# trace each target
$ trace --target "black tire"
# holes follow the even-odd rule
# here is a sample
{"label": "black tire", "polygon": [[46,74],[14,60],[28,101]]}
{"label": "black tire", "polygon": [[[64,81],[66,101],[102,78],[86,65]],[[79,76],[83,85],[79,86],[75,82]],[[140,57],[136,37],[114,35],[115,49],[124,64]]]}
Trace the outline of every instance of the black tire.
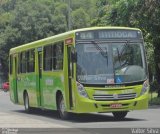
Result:
{"label": "black tire", "polygon": [[30,113],[32,109],[31,108],[29,104],[29,98],[27,93],[25,93],[24,98],[24,107],[26,112],[29,113]]}
{"label": "black tire", "polygon": [[112,112],[113,115],[115,119],[119,120],[123,120],[126,116],[128,112],[126,111],[121,111],[119,112]]}
{"label": "black tire", "polygon": [[70,118],[70,114],[69,113],[65,111],[65,106],[64,99],[62,95],[59,95],[58,99],[58,103],[56,104],[58,104],[57,109],[58,107],[58,111],[60,118],[66,120]]}
{"label": "black tire", "polygon": [[3,89],[4,92],[7,92],[9,90]]}

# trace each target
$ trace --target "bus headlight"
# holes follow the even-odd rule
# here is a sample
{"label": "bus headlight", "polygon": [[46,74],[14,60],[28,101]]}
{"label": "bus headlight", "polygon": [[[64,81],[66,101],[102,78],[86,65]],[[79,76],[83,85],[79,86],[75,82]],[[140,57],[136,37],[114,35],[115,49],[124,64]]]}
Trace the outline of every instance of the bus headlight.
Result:
{"label": "bus headlight", "polygon": [[83,86],[83,85],[78,82],[75,83],[77,83],[77,87],[79,94],[83,97],[88,98],[87,92],[86,91]]}
{"label": "bus headlight", "polygon": [[149,83],[147,79],[143,84],[142,89],[140,95],[146,94],[145,93],[145,91],[146,93],[149,88]]}

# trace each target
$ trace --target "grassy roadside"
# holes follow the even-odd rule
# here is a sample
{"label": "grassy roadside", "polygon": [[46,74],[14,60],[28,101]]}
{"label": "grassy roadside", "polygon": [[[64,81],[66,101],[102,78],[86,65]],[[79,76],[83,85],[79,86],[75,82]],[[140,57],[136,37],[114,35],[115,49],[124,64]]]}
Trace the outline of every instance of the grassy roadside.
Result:
{"label": "grassy roadside", "polygon": [[152,105],[160,105],[160,98],[157,98],[157,93],[155,92],[151,93],[149,93],[149,104]]}

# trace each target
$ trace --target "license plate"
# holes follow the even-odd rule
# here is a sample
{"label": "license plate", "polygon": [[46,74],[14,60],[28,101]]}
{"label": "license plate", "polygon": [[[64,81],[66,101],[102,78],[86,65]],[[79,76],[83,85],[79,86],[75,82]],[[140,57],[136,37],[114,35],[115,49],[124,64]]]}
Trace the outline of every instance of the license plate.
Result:
{"label": "license plate", "polygon": [[121,108],[122,106],[122,104],[116,103],[115,104],[111,104],[110,107],[113,108]]}

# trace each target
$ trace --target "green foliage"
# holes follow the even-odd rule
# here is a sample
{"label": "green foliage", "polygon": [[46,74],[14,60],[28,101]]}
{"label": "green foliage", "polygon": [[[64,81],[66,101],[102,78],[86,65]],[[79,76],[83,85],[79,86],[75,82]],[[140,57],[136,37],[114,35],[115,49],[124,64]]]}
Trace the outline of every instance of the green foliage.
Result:
{"label": "green foliage", "polygon": [[72,12],[72,23],[73,29],[83,28],[84,27],[88,27],[90,24],[89,19],[90,21],[88,14],[86,13],[85,12],[82,8],[80,8]]}
{"label": "green foliage", "polygon": [[152,99],[148,102],[152,105],[160,105],[160,98],[155,97],[155,98]]}
{"label": "green foliage", "polygon": [[150,93],[149,94],[149,104],[152,105],[160,105],[160,98],[158,98],[158,96],[157,92],[152,92]]}
{"label": "green foliage", "polygon": [[160,90],[160,86],[156,80],[155,80],[151,82],[150,85],[150,92],[156,92],[154,91]]}
{"label": "green foliage", "polygon": [[65,3],[61,3],[57,2],[55,5],[55,9],[52,18],[53,16],[53,25],[55,25],[54,29],[54,33],[56,34],[61,33],[65,31],[67,31],[68,27],[67,28],[68,22],[68,5]]}

